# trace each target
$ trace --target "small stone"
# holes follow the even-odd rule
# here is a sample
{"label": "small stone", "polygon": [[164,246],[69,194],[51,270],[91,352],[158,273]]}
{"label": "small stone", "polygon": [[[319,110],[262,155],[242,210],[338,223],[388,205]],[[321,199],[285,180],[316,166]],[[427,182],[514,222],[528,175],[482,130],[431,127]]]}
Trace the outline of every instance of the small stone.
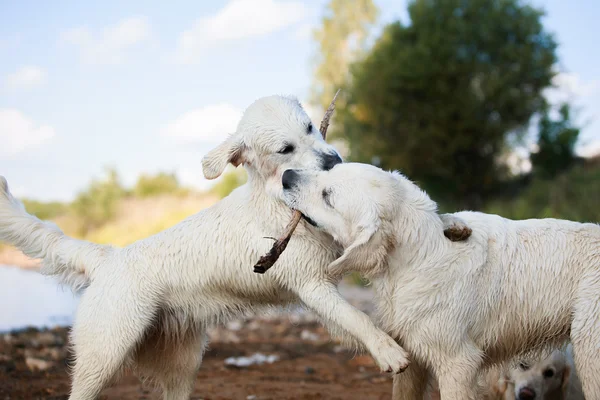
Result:
{"label": "small stone", "polygon": [[15,341],[15,339],[13,335],[9,334],[4,334],[3,336],[4,342],[10,345],[11,344]]}
{"label": "small stone", "polygon": [[249,395],[245,398],[248,400],[256,400],[257,398],[257,396],[255,395]]}
{"label": "small stone", "polygon": [[311,375],[309,374],[313,374],[315,373],[315,369],[309,366],[308,365],[305,369],[305,373]]}
{"label": "small stone", "polygon": [[345,351],[346,349],[345,347],[340,345],[337,345],[333,347],[333,352],[336,353],[340,353]]}
{"label": "small stone", "polygon": [[37,335],[37,342],[42,346],[52,346],[60,344],[58,339],[60,339],[52,333],[50,332],[42,332]]}
{"label": "small stone", "polygon": [[226,325],[227,329],[231,331],[237,331],[241,330],[243,326],[243,322],[240,320],[231,320],[233,321],[229,321]]}
{"label": "small stone", "polygon": [[369,380],[370,382],[375,384],[382,383],[389,381],[391,379],[387,376],[377,376],[379,377],[374,377]]}
{"label": "small stone", "polygon": [[25,358],[25,362],[30,371],[44,371],[52,367],[53,363],[48,361],[36,358],[30,357]]}
{"label": "small stone", "polygon": [[320,339],[318,335],[314,333],[307,330],[303,330],[300,336],[302,340],[313,341],[317,341]]}

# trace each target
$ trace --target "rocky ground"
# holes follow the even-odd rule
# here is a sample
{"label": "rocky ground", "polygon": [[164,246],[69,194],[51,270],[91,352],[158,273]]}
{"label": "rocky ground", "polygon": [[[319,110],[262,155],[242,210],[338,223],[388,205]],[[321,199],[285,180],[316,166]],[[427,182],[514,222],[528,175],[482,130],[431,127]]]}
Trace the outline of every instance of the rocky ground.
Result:
{"label": "rocky ground", "polygon": [[[329,338],[326,332],[310,313],[287,311],[232,322],[211,331],[211,344],[197,377],[193,399],[391,399],[391,377],[380,373],[368,356],[354,356]],[[0,335],[0,399],[67,399],[69,388],[68,368],[70,357],[66,327],[48,330],[32,329]],[[140,383],[136,377],[128,374],[117,384],[103,392],[103,399],[156,399],[161,398],[151,388]],[[369,292],[355,287],[345,287],[345,296],[366,312],[370,310]]]}

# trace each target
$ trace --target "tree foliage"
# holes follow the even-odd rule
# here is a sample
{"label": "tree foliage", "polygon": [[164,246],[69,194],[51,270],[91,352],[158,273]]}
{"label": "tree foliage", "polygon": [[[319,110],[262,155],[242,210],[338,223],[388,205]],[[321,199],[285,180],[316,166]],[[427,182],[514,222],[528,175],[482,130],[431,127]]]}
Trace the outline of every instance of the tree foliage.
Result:
{"label": "tree foliage", "polygon": [[313,34],[318,47],[315,73],[312,94],[312,103],[319,106],[323,109],[327,108],[336,92],[344,83],[347,79],[349,66],[364,51],[370,29],[377,19],[378,10],[372,0],[331,0],[328,5],[320,27]]}
{"label": "tree foliage", "polygon": [[569,104],[563,104],[559,110],[559,120],[552,120],[549,110],[544,110],[539,121],[538,126],[539,135],[537,151],[531,155],[532,169],[534,174],[542,178],[553,178],[560,173],[570,168],[576,161],[575,146],[579,136],[580,129],[575,127],[571,119],[571,113]]}
{"label": "tree foliage", "polygon": [[29,199],[21,199],[28,213],[32,214],[39,218],[43,220],[47,220],[55,218],[67,212],[68,208],[66,204],[59,202],[55,201],[51,202],[43,202],[35,200]]}
{"label": "tree foliage", "polygon": [[133,190],[133,194],[138,197],[150,197],[162,194],[181,194],[183,191],[176,175],[173,173],[160,172],[155,175],[141,174]]}
{"label": "tree foliage", "polygon": [[566,171],[561,172],[552,179],[543,178],[534,176],[532,182],[515,197],[511,199],[504,199],[491,202],[485,207],[485,211],[501,215],[508,218],[518,219],[539,218],[557,218],[583,222],[600,222],[600,208],[597,200],[600,196],[600,166],[578,165]]}
{"label": "tree foliage", "polygon": [[346,91],[347,108],[340,110],[341,134],[348,140],[352,159],[370,163],[376,156],[382,167],[400,169],[424,185],[435,196],[454,200],[455,204],[472,208],[480,208],[482,199],[494,186],[503,173],[498,164],[499,155],[505,149],[507,138],[522,131],[534,114],[542,109],[545,103],[542,90],[550,85],[556,60],[556,43],[551,34],[545,31],[541,22],[543,12],[518,0],[415,0],[409,5],[410,25],[394,22],[388,26],[364,60],[354,65]]}
{"label": "tree foliage", "polygon": [[79,193],[71,205],[71,208],[80,222],[80,235],[84,235],[91,230],[98,227],[114,217],[116,213],[119,201],[125,196],[126,191],[122,185],[116,171],[112,169],[108,169],[106,178],[101,180],[93,180],[87,189]]}

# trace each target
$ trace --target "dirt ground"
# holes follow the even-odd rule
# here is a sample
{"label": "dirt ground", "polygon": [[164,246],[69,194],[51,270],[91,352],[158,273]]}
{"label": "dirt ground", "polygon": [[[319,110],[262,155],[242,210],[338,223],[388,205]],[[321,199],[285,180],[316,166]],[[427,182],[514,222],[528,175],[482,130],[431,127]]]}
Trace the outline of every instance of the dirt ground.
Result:
{"label": "dirt ground", "polygon": [[[280,313],[275,315],[233,321],[211,332],[211,344],[197,377],[193,399],[374,399],[391,399],[391,377],[380,373],[368,356],[355,356],[330,339],[323,327],[308,313]],[[0,399],[67,399],[70,381],[68,373],[69,358],[67,328],[56,328],[49,330],[30,329],[0,335]],[[116,385],[103,391],[102,399],[160,399],[159,395],[151,387],[144,385],[133,375],[127,373]],[[226,365],[225,360],[231,357],[252,356],[258,353],[267,357],[271,356],[271,363],[241,367]]]}

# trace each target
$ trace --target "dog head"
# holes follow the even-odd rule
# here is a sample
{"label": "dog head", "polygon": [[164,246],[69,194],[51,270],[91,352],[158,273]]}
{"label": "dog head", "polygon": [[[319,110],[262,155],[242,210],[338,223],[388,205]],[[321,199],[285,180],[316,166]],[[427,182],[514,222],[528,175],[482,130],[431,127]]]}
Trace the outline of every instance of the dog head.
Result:
{"label": "dog head", "polygon": [[309,222],[328,233],[345,248],[344,254],[329,266],[329,271],[333,274],[354,270],[370,275],[376,274],[384,266],[383,262],[395,243],[391,223],[398,214],[397,207],[402,198],[402,188],[398,174],[386,172],[371,165],[350,163],[337,165],[329,171],[288,170],[282,175],[283,197],[288,206],[303,213]]}
{"label": "dog head", "polygon": [[569,383],[571,369],[568,364],[564,353],[556,349],[550,356],[536,363],[521,362],[510,370],[508,380],[514,388],[514,398],[517,400],[542,400],[550,398],[555,399],[567,398],[565,394]]}
{"label": "dog head", "polygon": [[267,191],[271,194],[280,197],[281,193],[281,176],[286,169],[297,168],[316,170],[328,170],[342,161],[335,148],[325,142],[317,127],[316,128],[296,98],[281,96],[269,96],[257,100],[246,109],[236,131],[227,140],[207,154],[202,161],[204,176],[208,179],[214,179],[221,175],[228,164],[236,166],[243,165],[248,172],[250,179],[259,179],[265,182]]}

